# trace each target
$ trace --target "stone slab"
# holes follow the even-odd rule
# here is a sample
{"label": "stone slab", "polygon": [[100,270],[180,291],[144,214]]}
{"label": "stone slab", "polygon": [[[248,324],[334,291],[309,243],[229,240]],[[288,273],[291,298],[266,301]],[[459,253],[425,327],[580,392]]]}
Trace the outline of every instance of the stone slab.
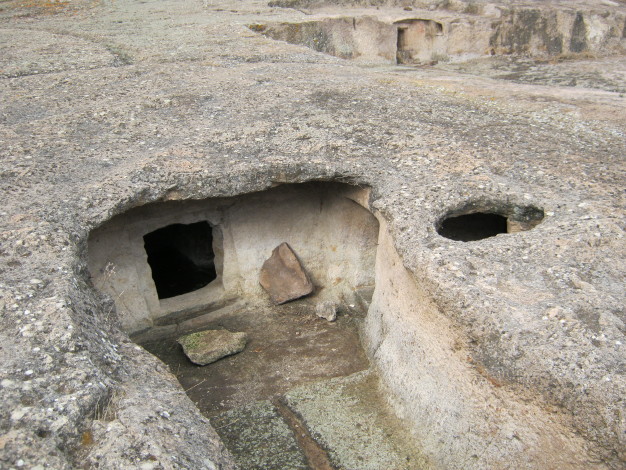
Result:
{"label": "stone slab", "polygon": [[205,330],[207,331],[198,332],[183,336],[178,339],[178,343],[182,346],[185,353],[192,362],[199,365],[206,365],[216,361],[226,356],[238,353],[244,349],[247,341],[247,335],[242,332],[233,333],[226,330]]}

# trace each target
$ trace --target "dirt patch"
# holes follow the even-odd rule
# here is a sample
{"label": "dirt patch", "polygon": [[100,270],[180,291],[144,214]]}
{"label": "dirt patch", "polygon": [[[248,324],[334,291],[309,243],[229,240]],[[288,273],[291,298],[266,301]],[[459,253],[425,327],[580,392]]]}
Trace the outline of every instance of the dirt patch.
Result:
{"label": "dirt patch", "polygon": [[223,328],[233,331],[242,331],[248,333],[249,341],[244,352],[220,360],[207,366],[196,366],[187,359],[175,338],[142,343],[145,348],[168,365],[190,397],[205,416],[212,416],[229,409],[282,394],[294,387],[324,378],[345,376],[367,368],[369,364],[360,344],[357,328],[360,320],[354,312],[340,314],[336,322],[329,322],[316,316],[309,305],[302,300],[289,305],[273,308],[243,310],[207,324],[207,328]]}

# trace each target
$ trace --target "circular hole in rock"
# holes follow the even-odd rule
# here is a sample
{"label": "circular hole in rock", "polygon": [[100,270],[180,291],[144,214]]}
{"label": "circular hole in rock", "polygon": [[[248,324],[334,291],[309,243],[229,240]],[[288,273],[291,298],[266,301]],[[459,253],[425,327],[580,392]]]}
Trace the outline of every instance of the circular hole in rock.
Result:
{"label": "circular hole in rock", "polygon": [[439,235],[452,240],[466,242],[480,240],[505,233],[513,233],[532,229],[542,221],[544,216],[544,210],[531,206],[524,206],[504,205],[491,207],[482,205],[469,204],[465,208],[448,213],[437,225],[437,231]]}
{"label": "circular hole in rock", "polygon": [[446,218],[441,224],[438,231],[439,234],[447,238],[458,241],[474,241],[492,237],[501,233],[507,233],[507,218],[499,214],[479,213],[474,213]]}

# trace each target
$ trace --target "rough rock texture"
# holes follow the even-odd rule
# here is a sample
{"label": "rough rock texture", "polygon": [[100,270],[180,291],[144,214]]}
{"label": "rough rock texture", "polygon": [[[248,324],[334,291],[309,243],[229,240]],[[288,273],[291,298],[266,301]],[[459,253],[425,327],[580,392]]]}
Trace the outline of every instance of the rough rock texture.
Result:
{"label": "rough rock texture", "polygon": [[233,453],[240,468],[274,468],[300,470],[306,470],[310,468],[290,429],[281,416],[276,413],[275,408],[270,401],[260,401],[253,405],[229,411],[211,419],[211,423],[218,429],[223,440],[230,443],[234,449]]}
{"label": "rough rock texture", "polygon": [[304,269],[294,253],[287,243],[283,243],[272,251],[271,257],[266,260],[261,269],[259,281],[261,285],[268,293],[272,301],[276,304],[282,304],[305,296],[313,292],[314,287],[312,283]]}
{"label": "rough rock texture", "polygon": [[216,361],[224,357],[240,352],[245,348],[247,341],[247,334],[240,332],[232,332],[225,330],[205,330],[207,331],[198,332],[183,336],[178,339],[178,343],[182,346],[185,354],[193,363],[200,365],[206,365]]}
{"label": "rough rock texture", "polygon": [[[385,292],[375,293],[370,349],[375,365],[393,365],[386,384],[421,400],[423,421],[413,423],[426,436],[425,451],[434,462],[445,462],[448,468],[512,468],[512,453],[518,468],[565,468],[549,460],[554,456],[572,457],[570,468],[623,468],[626,459],[624,267],[625,97],[596,78],[608,77],[623,89],[623,56],[539,65],[522,80],[506,78],[494,68],[487,78],[465,70],[365,68],[302,47],[272,40],[250,31],[248,24],[274,21],[303,22],[308,12],[274,8],[255,0],[198,2],[189,0],[146,2],[119,0],[115,2],[0,2],[1,49],[9,48],[14,58],[0,80],[0,180],[3,202],[0,212],[0,468],[73,468],[99,464],[101,468],[234,468],[214,433],[164,366],[132,342],[121,330],[112,299],[99,294],[88,279],[86,243],[91,230],[120,213],[153,201],[233,196],[263,190],[285,182],[332,180],[372,187],[369,206],[384,221],[397,257],[389,258],[389,272],[402,271],[431,307],[402,317],[384,302],[396,302],[394,279],[383,277]],[[533,230],[467,243],[445,239],[435,232],[439,219],[470,201],[526,203],[545,209],[546,219]],[[417,366],[426,374],[436,366],[464,372],[458,390],[479,386],[485,393],[448,411],[443,420],[437,381],[415,384]],[[512,430],[515,419],[494,421],[526,403],[544,415],[534,424],[534,441]],[[592,7],[624,14],[624,1],[586,1]],[[558,440],[546,440],[540,431],[545,422],[563,430]],[[545,462],[520,460],[528,450],[544,450]],[[577,8],[583,2],[542,2],[546,7]],[[433,358],[418,348],[420,338],[441,353]],[[484,411],[465,423],[464,404]],[[561,442],[575,442],[580,453],[566,456]],[[405,327],[448,337],[409,336]],[[429,430],[452,446],[428,438]],[[33,50],[33,43],[52,46]]]}

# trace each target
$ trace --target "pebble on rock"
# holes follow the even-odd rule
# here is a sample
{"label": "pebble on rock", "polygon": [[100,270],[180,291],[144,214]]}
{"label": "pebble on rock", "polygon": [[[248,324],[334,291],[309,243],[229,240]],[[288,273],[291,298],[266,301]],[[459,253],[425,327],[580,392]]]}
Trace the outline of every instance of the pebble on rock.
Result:
{"label": "pebble on rock", "polygon": [[336,306],[334,302],[328,301],[317,303],[315,311],[317,316],[325,319],[331,322],[336,320]]}

